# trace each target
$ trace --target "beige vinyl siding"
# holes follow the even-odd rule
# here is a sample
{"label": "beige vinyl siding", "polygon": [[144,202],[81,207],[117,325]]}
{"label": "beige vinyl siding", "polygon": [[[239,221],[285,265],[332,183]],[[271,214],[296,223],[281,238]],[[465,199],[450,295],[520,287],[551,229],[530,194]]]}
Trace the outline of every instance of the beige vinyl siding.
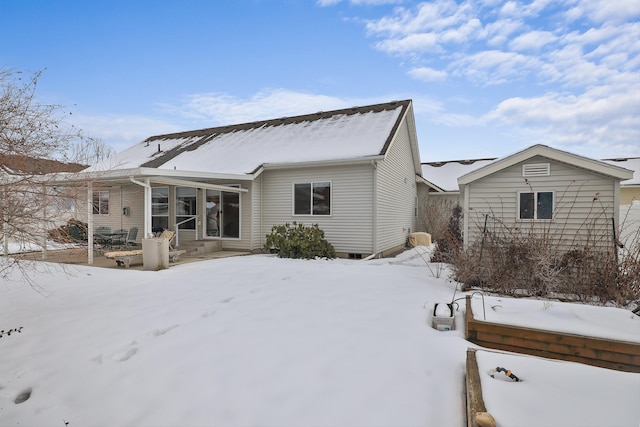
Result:
{"label": "beige vinyl siding", "polygon": [[377,235],[376,248],[377,253],[386,251],[406,244],[409,233],[416,230],[415,206],[417,193],[416,175],[409,137],[409,132],[406,119],[400,127],[395,138],[390,147],[384,160],[378,163],[377,172],[377,225],[375,230]]}
{"label": "beige vinyl siding", "polygon": [[[269,233],[274,225],[296,222],[306,225],[317,224],[325,233],[325,238],[333,245],[337,252],[368,254],[373,250],[372,228],[373,224],[373,166],[369,163],[351,165],[314,167],[273,170],[267,170],[261,175],[263,200],[261,246],[264,245],[265,235]],[[331,216],[317,215],[308,216],[300,215],[293,215],[293,183],[320,182],[331,181]]]}
{"label": "beige vinyl siding", "polygon": [[[143,188],[136,185],[115,185],[113,186],[95,186],[92,191],[109,191],[109,215],[93,215],[93,224],[94,228],[101,226],[111,227],[112,230],[123,229],[128,229],[134,226],[138,227],[137,241],[141,242],[143,230],[144,198]],[[87,191],[79,192],[76,211],[76,218],[84,222],[88,222],[87,211]],[[123,215],[122,207],[128,207],[130,212],[128,216]]]}
{"label": "beige vinyl siding", "polygon": [[[524,232],[547,233],[567,247],[583,245],[587,238],[592,239],[595,233],[610,237],[611,227],[611,218],[617,214],[615,195],[615,179],[579,168],[540,157],[535,157],[524,162],[517,164],[468,184],[465,189],[466,214],[465,225],[468,243],[480,238],[486,215],[488,215],[487,230],[498,232],[504,226]],[[518,192],[540,192],[554,192],[554,212],[552,221],[518,220]],[[522,172],[522,163],[545,163],[550,163],[550,175],[524,178]]]}
{"label": "beige vinyl siding", "polygon": [[136,237],[136,240],[139,244],[144,237],[144,188],[138,185],[128,185],[122,187],[122,207],[129,207],[129,216],[122,216],[122,228],[129,229],[132,227],[138,227],[138,233]]}
{"label": "beige vinyl siding", "polygon": [[629,205],[636,201],[636,202],[640,201],[640,186],[620,186],[620,205]]}

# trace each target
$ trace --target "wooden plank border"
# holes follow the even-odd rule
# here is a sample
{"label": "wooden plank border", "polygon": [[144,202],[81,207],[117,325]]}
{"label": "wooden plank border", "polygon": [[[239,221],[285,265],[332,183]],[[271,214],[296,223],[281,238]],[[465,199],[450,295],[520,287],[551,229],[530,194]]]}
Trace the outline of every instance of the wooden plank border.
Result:
{"label": "wooden plank border", "polygon": [[475,422],[476,414],[479,412],[486,412],[486,408],[483,400],[481,382],[476,357],[476,349],[468,348],[466,358],[466,375],[465,377],[466,393],[467,427],[477,427],[477,423]]}
{"label": "wooden plank border", "polygon": [[580,363],[622,371],[640,373],[640,343],[605,339],[501,324],[474,319],[470,296],[466,296],[466,314],[465,319],[467,340],[483,347],[520,353],[543,357]]}

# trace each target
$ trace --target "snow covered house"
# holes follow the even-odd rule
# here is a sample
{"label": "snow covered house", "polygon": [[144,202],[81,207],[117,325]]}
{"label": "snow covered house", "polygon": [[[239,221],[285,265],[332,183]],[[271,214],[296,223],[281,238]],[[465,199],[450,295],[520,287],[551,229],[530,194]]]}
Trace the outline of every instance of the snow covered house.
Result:
{"label": "snow covered house", "polygon": [[161,228],[177,231],[176,242],[180,247],[189,245],[214,250],[256,251],[261,249],[273,226],[287,223],[318,224],[340,256],[357,258],[391,253],[405,246],[410,231],[415,231],[417,219],[417,187],[422,184],[420,160],[411,99],[380,104],[150,137],[117,154],[106,162],[89,168],[84,173],[92,184],[93,208],[87,210],[90,227],[106,226],[116,229],[139,228],[138,240]]}
{"label": "snow covered house", "polygon": [[563,235],[567,247],[578,245],[594,235],[595,230],[608,237],[607,244],[613,241],[612,220],[619,231],[621,182],[627,182],[634,176],[632,171],[609,162],[594,160],[543,145],[534,145],[507,157],[499,159],[482,159],[475,161],[444,162],[440,165],[435,163],[423,164],[422,169],[425,180],[441,190],[429,192],[428,198],[433,203],[442,205],[442,200],[448,200],[460,204],[464,212],[463,231],[465,245],[469,245],[480,238],[484,229],[491,231],[507,226],[514,230],[541,232]]}

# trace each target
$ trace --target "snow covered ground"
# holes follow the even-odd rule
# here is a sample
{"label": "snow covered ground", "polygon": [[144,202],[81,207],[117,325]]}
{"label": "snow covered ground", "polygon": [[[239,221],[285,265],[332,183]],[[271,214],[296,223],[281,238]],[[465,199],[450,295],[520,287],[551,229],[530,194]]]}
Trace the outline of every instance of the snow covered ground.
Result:
{"label": "snow covered ground", "polygon": [[[439,332],[430,326],[430,313],[436,303],[452,300],[455,286],[435,264],[427,265],[417,248],[392,259],[364,261],[344,260],[285,260],[263,254],[177,265],[160,272],[74,267],[72,271],[39,275],[40,292],[18,281],[7,281],[0,286],[0,329],[23,327],[22,332],[0,337],[0,426],[217,426],[465,426],[464,380],[466,349],[474,346],[463,339],[463,308],[456,313],[457,331]],[[499,398],[489,401],[499,426],[581,425],[640,426],[640,376],[570,363],[552,362],[536,358],[480,352],[481,373],[496,363],[507,365],[526,380],[513,384],[488,377],[482,380],[487,392]],[[579,320],[601,318],[603,328],[610,328],[613,317],[630,315],[630,311],[571,305]],[[552,424],[539,424],[537,416],[550,410]],[[640,325],[640,317],[629,317],[631,332]],[[553,302],[551,307],[562,307],[563,303]],[[538,312],[543,303],[535,300]]]}

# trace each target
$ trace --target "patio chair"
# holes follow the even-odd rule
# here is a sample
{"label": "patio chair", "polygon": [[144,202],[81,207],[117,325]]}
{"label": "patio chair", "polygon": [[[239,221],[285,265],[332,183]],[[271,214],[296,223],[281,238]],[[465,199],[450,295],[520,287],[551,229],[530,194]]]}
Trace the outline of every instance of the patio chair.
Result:
{"label": "patio chair", "polygon": [[128,234],[128,230],[124,229],[120,229],[112,233],[111,236],[110,246],[122,246],[126,244],[126,242]]}
{"label": "patio chair", "polygon": [[138,227],[131,227],[126,238],[125,246],[133,246],[137,247],[137,243],[136,240],[138,231]]}
{"label": "patio chair", "polygon": [[109,235],[111,234],[111,228],[109,227],[104,226],[100,226],[95,228],[94,233],[94,243],[100,245],[105,245],[110,239]]}
{"label": "patio chair", "polygon": [[169,250],[171,251],[175,250],[174,246],[173,246],[176,233],[175,231],[171,230],[163,230],[158,237],[159,238],[164,238],[168,239],[169,243]]}

